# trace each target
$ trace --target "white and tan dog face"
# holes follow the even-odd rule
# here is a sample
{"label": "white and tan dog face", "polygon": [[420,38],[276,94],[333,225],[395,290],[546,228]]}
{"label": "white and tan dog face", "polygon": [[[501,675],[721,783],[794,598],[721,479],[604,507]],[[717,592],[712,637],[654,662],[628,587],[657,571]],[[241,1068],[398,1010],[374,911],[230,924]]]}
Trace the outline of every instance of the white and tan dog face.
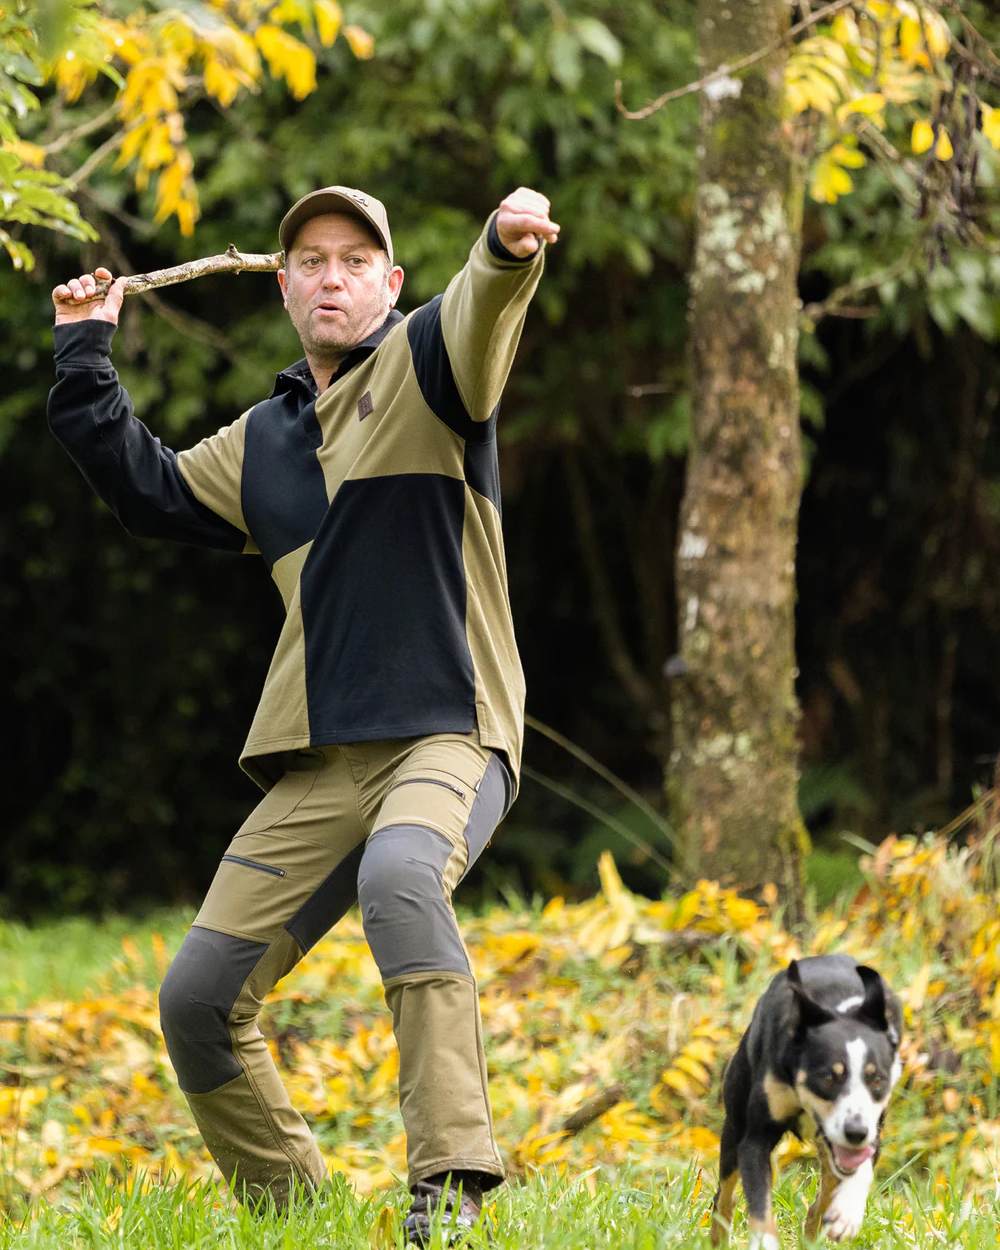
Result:
{"label": "white and tan dog face", "polygon": [[878,1145],[880,1127],[893,1086],[899,1076],[900,1065],[894,1046],[887,1033],[874,1030],[855,1020],[835,1019],[810,1031],[796,1072],[795,1087],[800,1103],[815,1121],[821,1145],[827,1152],[832,1170],[838,1177],[847,1178],[872,1159]]}

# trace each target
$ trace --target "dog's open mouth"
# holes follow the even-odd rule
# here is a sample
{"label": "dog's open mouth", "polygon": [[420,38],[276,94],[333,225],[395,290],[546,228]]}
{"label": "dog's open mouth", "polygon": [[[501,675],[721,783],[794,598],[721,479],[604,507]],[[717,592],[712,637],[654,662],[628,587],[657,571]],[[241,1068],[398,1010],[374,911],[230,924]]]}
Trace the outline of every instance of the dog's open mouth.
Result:
{"label": "dog's open mouth", "polygon": [[839,1172],[846,1174],[853,1173],[872,1157],[875,1152],[873,1146],[869,1145],[859,1148],[852,1148],[837,1144],[831,1147],[834,1164]]}

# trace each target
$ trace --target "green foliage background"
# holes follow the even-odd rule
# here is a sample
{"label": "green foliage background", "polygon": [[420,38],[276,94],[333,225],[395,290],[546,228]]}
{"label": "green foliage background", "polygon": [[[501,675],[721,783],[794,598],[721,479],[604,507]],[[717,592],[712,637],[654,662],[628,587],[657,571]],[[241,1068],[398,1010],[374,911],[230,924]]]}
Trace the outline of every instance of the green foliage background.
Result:
{"label": "green foliage background", "polygon": [[[97,263],[136,273],[226,248],[271,252],[283,208],[312,187],[338,181],[367,188],[389,204],[397,255],[407,270],[403,310],[442,290],[500,197],[519,183],[545,190],[564,229],[529,320],[501,419],[506,539],[516,622],[528,677],[528,707],[655,798],[669,745],[669,685],[662,668],[674,649],[672,562],[688,425],[685,312],[696,158],[696,97],[684,98],[639,124],[615,112],[613,82],[620,75],[632,104],[696,76],[692,3],[673,4],[666,15],[645,0],[587,0],[563,7],[536,0],[400,0],[345,6],[346,16],[376,35],[376,58],[359,63],[340,42],[322,53],[318,90],[299,105],[273,84],[226,114],[204,101],[187,117],[204,213],[192,240],[148,225],[153,207],[106,165],[81,189],[80,206],[102,237],[91,245],[28,231],[39,264],[30,276],[4,271],[0,316],[8,371],[0,402],[0,471],[5,500],[0,601],[8,661],[5,842],[0,891],[13,911],[197,898],[256,791],[234,766],[275,639],[281,605],[259,563],[130,540],[95,500],[44,427],[45,396],[51,383],[50,286]],[[990,777],[997,746],[996,636],[1000,622],[1000,458],[997,435],[1000,257],[958,247],[930,273],[919,260],[887,290],[884,312],[866,321],[825,321],[802,341],[804,418],[811,458],[802,511],[799,630],[805,815],[817,831],[935,824]],[[116,343],[116,363],[142,417],[172,447],[190,445],[269,393],[275,372],[300,354],[269,275],[204,280],[162,292],[161,311],[131,301]],[[921,228],[874,167],[847,200],[807,211],[801,293],[807,302],[902,255]],[[602,826],[530,781],[479,883],[582,889],[590,880]],[[529,734],[528,761],[589,795],[592,783],[549,743]],[[623,868],[632,885],[657,886],[657,872],[639,858]],[[87,158],[83,145],[63,155],[69,171]],[[47,125],[58,104],[48,99],[34,124]]]}

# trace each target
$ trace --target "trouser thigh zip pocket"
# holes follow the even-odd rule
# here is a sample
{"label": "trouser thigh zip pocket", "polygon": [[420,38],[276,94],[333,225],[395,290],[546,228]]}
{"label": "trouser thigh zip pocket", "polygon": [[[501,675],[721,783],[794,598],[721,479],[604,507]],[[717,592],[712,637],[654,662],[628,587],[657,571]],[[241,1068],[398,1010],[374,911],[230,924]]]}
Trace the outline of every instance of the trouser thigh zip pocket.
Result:
{"label": "trouser thigh zip pocket", "polygon": [[241,856],[229,853],[222,855],[222,861],[239,865],[279,877],[285,877],[287,872],[283,869]]}
{"label": "trouser thigh zip pocket", "polygon": [[455,784],[438,778],[422,777],[411,777],[396,782],[388,788],[387,794],[405,785],[436,785],[451,791],[463,800],[466,800],[466,791]]}

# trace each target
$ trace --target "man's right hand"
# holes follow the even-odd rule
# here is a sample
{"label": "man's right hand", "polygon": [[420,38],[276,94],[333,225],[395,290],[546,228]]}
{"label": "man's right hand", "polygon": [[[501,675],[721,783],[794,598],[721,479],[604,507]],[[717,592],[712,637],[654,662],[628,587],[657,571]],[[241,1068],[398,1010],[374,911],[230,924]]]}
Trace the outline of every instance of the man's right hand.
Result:
{"label": "man's right hand", "polygon": [[56,325],[71,323],[88,319],[101,320],[117,325],[124,294],[124,277],[115,280],[103,298],[94,299],[97,281],[111,281],[113,275],[106,268],[98,267],[93,274],[84,274],[54,288],[52,294]]}

